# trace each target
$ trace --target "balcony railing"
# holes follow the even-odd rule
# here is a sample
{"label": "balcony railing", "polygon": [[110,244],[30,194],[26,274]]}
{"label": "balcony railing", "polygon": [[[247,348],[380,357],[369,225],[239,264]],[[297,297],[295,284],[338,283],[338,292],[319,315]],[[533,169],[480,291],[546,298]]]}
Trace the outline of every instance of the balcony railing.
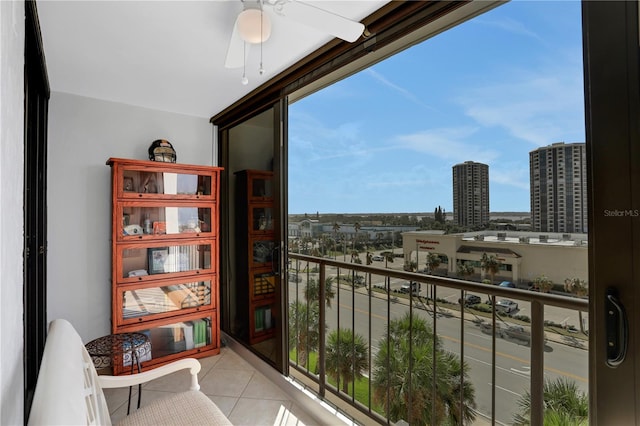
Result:
{"label": "balcony railing", "polygon": [[589,311],[586,299],[504,287],[388,268],[391,264],[384,261],[371,266],[293,253],[289,253],[288,285],[290,362],[293,371],[318,394],[357,418],[373,419],[382,424],[394,424],[402,420],[412,424],[473,424],[475,419],[483,419],[494,424],[508,424],[524,419],[530,424],[543,424],[545,381],[558,379],[573,383],[586,394],[587,384],[588,330],[584,330],[583,313]]}

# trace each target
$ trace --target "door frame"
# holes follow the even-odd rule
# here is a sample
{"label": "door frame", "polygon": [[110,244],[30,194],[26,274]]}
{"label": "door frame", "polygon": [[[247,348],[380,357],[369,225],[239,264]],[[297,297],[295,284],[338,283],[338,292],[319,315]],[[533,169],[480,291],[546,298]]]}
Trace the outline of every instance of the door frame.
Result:
{"label": "door frame", "polygon": [[[640,136],[639,128],[640,104],[638,26],[638,3],[621,1],[582,1],[583,15],[586,132],[589,199],[588,205],[589,245],[590,323],[589,374],[590,424],[638,424],[640,420],[638,411],[637,372],[640,365],[638,358],[640,319],[633,306],[640,306],[640,294],[638,290],[640,235]],[[608,310],[605,304],[608,288],[614,288],[627,314],[634,313],[633,317],[629,316],[628,351],[625,360],[615,368],[607,366],[607,326]]]}
{"label": "door frame", "polygon": [[46,338],[47,324],[47,145],[48,105],[50,91],[36,5],[36,1],[25,1],[25,57],[24,80],[24,226],[23,300],[24,318],[23,324],[24,346],[23,360],[24,364],[24,417],[28,418],[37,380]]}

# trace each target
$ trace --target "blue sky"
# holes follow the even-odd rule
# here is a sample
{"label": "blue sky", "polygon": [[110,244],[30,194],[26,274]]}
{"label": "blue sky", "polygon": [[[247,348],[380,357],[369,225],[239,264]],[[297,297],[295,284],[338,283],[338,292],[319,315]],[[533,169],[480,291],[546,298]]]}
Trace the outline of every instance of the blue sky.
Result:
{"label": "blue sky", "polygon": [[580,1],[521,1],[515,0],[424,42],[291,105],[289,111],[289,213],[316,213],[432,212],[439,205],[452,212],[452,166],[468,160],[489,164],[491,211],[529,211],[529,151],[557,142],[585,142]]}

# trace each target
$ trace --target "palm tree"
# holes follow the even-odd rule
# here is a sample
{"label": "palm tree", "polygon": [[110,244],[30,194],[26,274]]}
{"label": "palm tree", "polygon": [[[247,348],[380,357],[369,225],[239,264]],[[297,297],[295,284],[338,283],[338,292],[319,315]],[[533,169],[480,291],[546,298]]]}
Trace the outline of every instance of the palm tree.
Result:
{"label": "palm tree", "polygon": [[[579,390],[576,383],[563,377],[559,377],[553,381],[546,379],[543,388],[544,410],[544,424],[561,426],[565,425],[570,426],[586,426],[588,423],[588,399],[587,395]],[[527,390],[518,401],[520,412],[514,416],[514,424],[520,426],[525,426],[530,425],[531,395]]]}
{"label": "palm tree", "polygon": [[322,250],[322,254],[324,257],[327,253],[327,249],[330,244],[331,238],[328,234],[323,234],[320,238],[319,242],[321,246]]}
{"label": "palm tree", "polygon": [[327,374],[336,381],[338,385],[342,384],[342,391],[348,395],[348,384],[363,377],[363,371],[368,368],[368,350],[365,338],[349,329],[340,328],[331,332],[328,337],[326,349],[325,366]]}
{"label": "palm tree", "polygon": [[439,256],[432,252],[427,253],[426,264],[429,274],[432,274],[435,269],[441,264],[441,260]]}
{"label": "palm tree", "polygon": [[466,262],[459,262],[457,265],[457,269],[456,274],[464,278],[468,278],[474,274],[475,270],[472,263],[468,261],[464,261]]}
{"label": "palm tree", "polygon": [[481,260],[481,267],[484,272],[489,274],[491,278],[491,284],[493,284],[494,279],[495,275],[499,272],[502,263],[496,255],[487,255],[487,253],[483,253]]}
{"label": "palm tree", "polygon": [[534,287],[538,289],[540,291],[546,293],[550,292],[553,287],[553,281],[544,275],[540,275],[534,279]]}
{"label": "palm tree", "polygon": [[[380,342],[375,358],[372,385],[374,402],[383,406],[390,421],[396,422],[403,418],[413,424],[429,424],[448,425],[471,424],[475,418],[475,390],[468,378],[468,366],[461,362],[458,356],[443,349],[439,339],[433,335],[432,329],[425,319],[407,314],[403,317],[390,321],[385,334]],[[436,367],[435,387],[434,388],[433,361],[435,355]]]}
{"label": "palm tree", "polygon": [[317,301],[311,302],[296,301],[289,305],[289,343],[290,347],[295,347],[298,359],[298,364],[302,367],[306,367],[308,359],[308,353],[317,350],[319,339],[319,307]]}
{"label": "palm tree", "polygon": [[[588,285],[586,281],[578,278],[567,278],[564,282],[564,287],[566,291],[573,294],[578,297],[583,297],[588,295]],[[582,311],[578,311],[579,317],[580,329],[583,334],[585,333],[582,314]]]}
{"label": "palm tree", "polygon": [[[318,302],[320,293],[319,282],[313,278],[309,278],[306,288],[304,290],[304,296],[307,301],[312,301]],[[335,296],[335,291],[333,288],[334,277],[326,277],[325,280],[325,303],[327,307],[331,308],[331,301]]]}
{"label": "palm tree", "polygon": [[358,242],[358,234],[361,228],[361,226],[359,222],[355,222],[354,226],[355,232],[355,241],[353,249],[354,247],[355,249]]}
{"label": "palm tree", "polygon": [[333,225],[334,237],[334,259],[336,258],[336,254],[337,250],[336,247],[338,232],[340,229],[340,225],[336,222],[335,221]]}
{"label": "palm tree", "polygon": [[[314,278],[310,278],[304,291],[305,302],[301,301],[292,302],[289,306],[289,343],[290,347],[295,347],[298,358],[298,362],[302,367],[306,367],[309,352],[316,351],[318,347],[320,331],[319,312],[319,298],[320,290],[318,281]],[[335,296],[335,292],[333,288],[333,283],[334,277],[329,277],[325,279],[325,303],[327,307],[331,307],[331,301]]]}
{"label": "palm tree", "polygon": [[388,268],[388,263],[392,263],[394,262],[394,258],[393,254],[389,252],[386,252],[383,254],[385,258],[385,268]]}

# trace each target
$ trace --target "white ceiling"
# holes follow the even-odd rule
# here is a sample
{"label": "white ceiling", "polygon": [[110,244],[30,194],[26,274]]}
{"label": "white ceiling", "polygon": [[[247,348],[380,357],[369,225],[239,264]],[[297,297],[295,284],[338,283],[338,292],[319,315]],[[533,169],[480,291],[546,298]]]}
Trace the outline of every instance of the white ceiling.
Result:
{"label": "white ceiling", "polygon": [[[241,85],[243,69],[224,69],[227,47],[236,17],[244,9],[241,0],[193,1],[63,1],[39,0],[37,5],[51,90],[199,117],[210,118],[297,61],[331,40],[331,36],[282,16],[265,7],[272,20],[272,36],[263,46],[264,75],[259,75],[260,47],[253,45],[246,66],[248,85]],[[388,0],[304,0],[321,8],[353,20],[359,21],[384,5]]]}

